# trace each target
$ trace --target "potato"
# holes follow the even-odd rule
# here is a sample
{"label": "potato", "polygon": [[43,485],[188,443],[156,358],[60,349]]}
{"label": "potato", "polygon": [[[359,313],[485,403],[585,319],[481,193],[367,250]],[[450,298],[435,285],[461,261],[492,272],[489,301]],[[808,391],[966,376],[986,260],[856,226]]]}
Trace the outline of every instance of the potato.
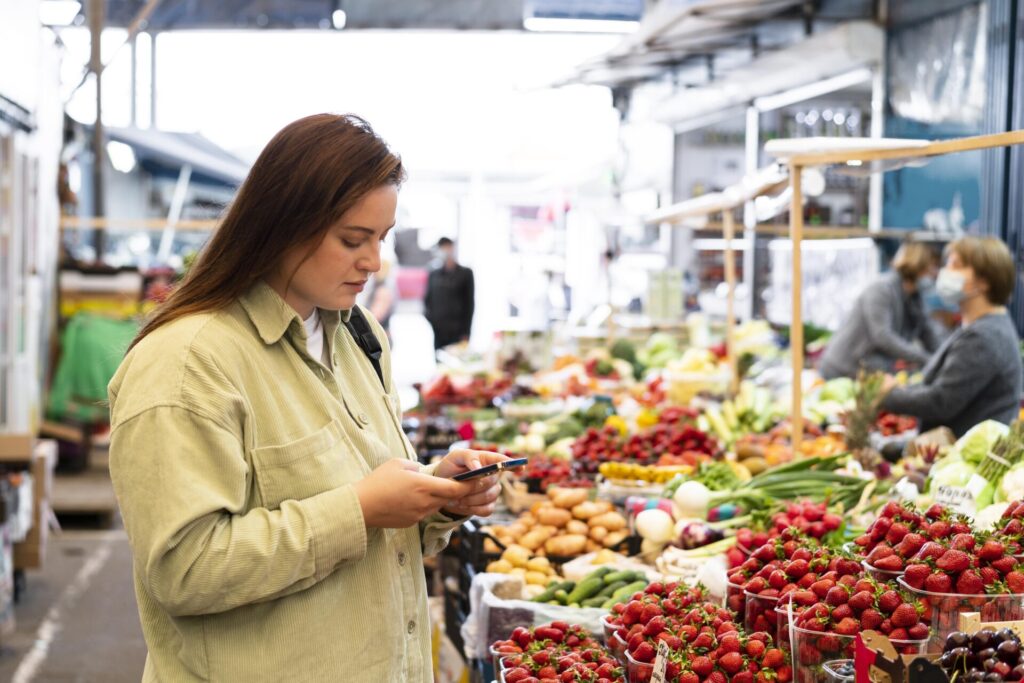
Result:
{"label": "potato", "polygon": [[602,545],[594,540],[588,539],[586,543],[585,550],[588,553],[592,552],[596,552],[602,549]]}
{"label": "potato", "polygon": [[581,554],[585,550],[587,538],[586,536],[574,534],[571,534],[552,538],[545,543],[545,549],[549,555],[568,557]]}
{"label": "potato", "polygon": [[531,505],[529,512],[531,516],[536,517],[541,509],[547,508],[552,506],[552,503],[549,501],[539,501]]}
{"label": "potato", "polygon": [[551,562],[545,557],[533,557],[527,564],[528,571],[547,573],[551,572]]}
{"label": "potato", "polygon": [[520,545],[510,545],[502,555],[502,559],[511,563],[513,567],[521,567],[525,568],[531,556],[530,549]]}
{"label": "potato", "polygon": [[525,576],[526,584],[546,586],[548,580],[548,575],[541,572],[531,571],[527,571]]}
{"label": "potato", "polygon": [[589,496],[589,491],[585,489],[557,488],[551,488],[548,492],[549,497],[555,506],[566,509],[570,509],[586,501]]}
{"label": "potato", "polygon": [[606,511],[603,507],[596,502],[591,501],[587,501],[577,505],[572,508],[572,513],[575,518],[582,520],[588,520],[592,517],[599,515]]}
{"label": "potato", "polygon": [[483,549],[485,553],[489,553],[496,554],[501,552],[501,549],[495,541],[490,538],[485,538],[484,540]]}
{"label": "potato", "polygon": [[573,519],[566,524],[565,531],[570,534],[578,534],[587,535],[589,532],[589,527],[584,521]]}
{"label": "potato", "polygon": [[531,513],[525,513],[518,519],[516,523],[520,524],[528,529],[537,524],[537,520],[536,516]]}
{"label": "potato", "polygon": [[525,580],[526,573],[526,569],[517,567],[512,569],[509,573],[509,575],[518,576]]}
{"label": "potato", "polygon": [[554,507],[540,509],[537,514],[540,524],[552,526],[558,528],[564,527],[568,522],[572,520],[572,515],[568,510]]}
{"label": "potato", "polygon": [[488,564],[486,568],[486,572],[491,573],[497,573],[508,574],[514,569],[513,565],[508,561],[504,559],[499,559]]}
{"label": "potato", "polygon": [[560,530],[556,527],[552,526],[537,526],[534,531],[537,531],[543,534],[545,541],[550,538],[559,534]]}
{"label": "potato", "polygon": [[609,533],[608,529],[604,527],[600,526],[596,526],[589,529],[589,536],[592,540],[600,542],[604,540]]}
{"label": "potato", "polygon": [[[526,534],[521,538],[519,540],[519,544],[530,551],[534,551],[542,545],[550,538],[551,534],[545,534],[544,530],[536,529]],[[525,566],[525,562],[524,560],[523,566]]]}
{"label": "potato", "polygon": [[589,527],[604,527],[611,532],[623,529],[627,526],[627,521],[623,516],[616,512],[607,512],[587,519]]}
{"label": "potato", "polygon": [[603,541],[603,545],[607,548],[610,548],[620,543],[629,536],[628,532],[624,530],[620,531],[615,531],[608,534]]}
{"label": "potato", "polygon": [[506,537],[512,539],[518,539],[532,528],[532,525],[528,525],[520,522],[516,522],[506,528]]}

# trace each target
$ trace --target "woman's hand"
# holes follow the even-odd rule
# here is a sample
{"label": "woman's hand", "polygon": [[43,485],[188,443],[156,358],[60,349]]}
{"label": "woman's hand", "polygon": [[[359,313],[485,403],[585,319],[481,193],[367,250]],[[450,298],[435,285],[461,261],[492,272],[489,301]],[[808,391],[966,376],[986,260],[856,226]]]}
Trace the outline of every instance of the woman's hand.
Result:
{"label": "woman's hand", "polygon": [[[475,485],[475,489],[471,494],[444,506],[443,510],[448,514],[460,517],[467,516],[488,516],[493,512],[496,500],[500,494],[500,487],[497,474],[464,483]],[[439,477],[449,478],[458,474],[509,459],[505,456],[494,452],[459,449],[451,452],[441,461],[435,473]]]}
{"label": "woman's hand", "polygon": [[354,486],[363,514],[365,525],[369,528],[405,528],[412,527],[454,501],[478,498],[480,480],[461,482],[422,473],[417,462],[401,459],[392,459],[380,466]]}

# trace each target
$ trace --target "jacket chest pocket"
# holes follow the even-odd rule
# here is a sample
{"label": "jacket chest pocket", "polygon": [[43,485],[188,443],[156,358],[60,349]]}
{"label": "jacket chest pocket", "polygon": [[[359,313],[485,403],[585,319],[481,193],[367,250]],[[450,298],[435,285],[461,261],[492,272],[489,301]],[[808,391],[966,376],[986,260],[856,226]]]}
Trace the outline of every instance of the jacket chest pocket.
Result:
{"label": "jacket chest pocket", "polygon": [[319,430],[292,442],[256,448],[252,452],[257,485],[265,506],[274,509],[287,500],[302,500],[359,480],[368,473],[360,457],[345,434],[339,420],[335,420]]}

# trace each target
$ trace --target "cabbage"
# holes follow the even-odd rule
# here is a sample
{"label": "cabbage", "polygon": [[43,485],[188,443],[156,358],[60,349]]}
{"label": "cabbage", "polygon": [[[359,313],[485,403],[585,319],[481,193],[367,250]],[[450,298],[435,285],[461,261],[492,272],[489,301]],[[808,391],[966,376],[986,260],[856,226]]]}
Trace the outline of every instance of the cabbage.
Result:
{"label": "cabbage", "polygon": [[1007,503],[995,503],[980,510],[974,517],[973,526],[978,531],[990,531],[995,525],[999,523],[1007,506]]}
{"label": "cabbage", "polygon": [[1009,426],[993,420],[987,420],[972,428],[959,439],[954,446],[953,452],[958,453],[965,461],[977,464],[989,453],[998,439],[1009,432]]}
{"label": "cabbage", "polygon": [[820,399],[822,402],[833,401],[839,403],[845,403],[853,400],[855,393],[855,382],[849,378],[842,377],[830,380],[823,385],[820,392]]}
{"label": "cabbage", "polygon": [[934,491],[939,486],[964,487],[976,472],[975,466],[960,459],[956,459],[945,463],[941,460],[935,464],[931,472],[931,483],[930,490]]}
{"label": "cabbage", "polygon": [[996,491],[996,502],[1000,502],[1015,501],[1024,499],[1024,462],[1020,462],[1012,466],[1003,477]]}

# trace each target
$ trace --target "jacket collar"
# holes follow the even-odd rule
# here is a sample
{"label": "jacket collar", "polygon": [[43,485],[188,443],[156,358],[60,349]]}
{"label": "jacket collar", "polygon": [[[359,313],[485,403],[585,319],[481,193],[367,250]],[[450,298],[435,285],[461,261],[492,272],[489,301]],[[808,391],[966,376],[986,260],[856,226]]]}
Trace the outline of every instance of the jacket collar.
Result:
{"label": "jacket collar", "polygon": [[[305,336],[305,329],[297,312],[288,305],[273,288],[264,281],[260,280],[238,300],[240,304],[254,325],[261,339],[267,344],[276,344],[291,329],[304,340]],[[351,310],[344,311],[319,309],[322,321],[329,337],[333,337],[340,323],[349,321]]]}

